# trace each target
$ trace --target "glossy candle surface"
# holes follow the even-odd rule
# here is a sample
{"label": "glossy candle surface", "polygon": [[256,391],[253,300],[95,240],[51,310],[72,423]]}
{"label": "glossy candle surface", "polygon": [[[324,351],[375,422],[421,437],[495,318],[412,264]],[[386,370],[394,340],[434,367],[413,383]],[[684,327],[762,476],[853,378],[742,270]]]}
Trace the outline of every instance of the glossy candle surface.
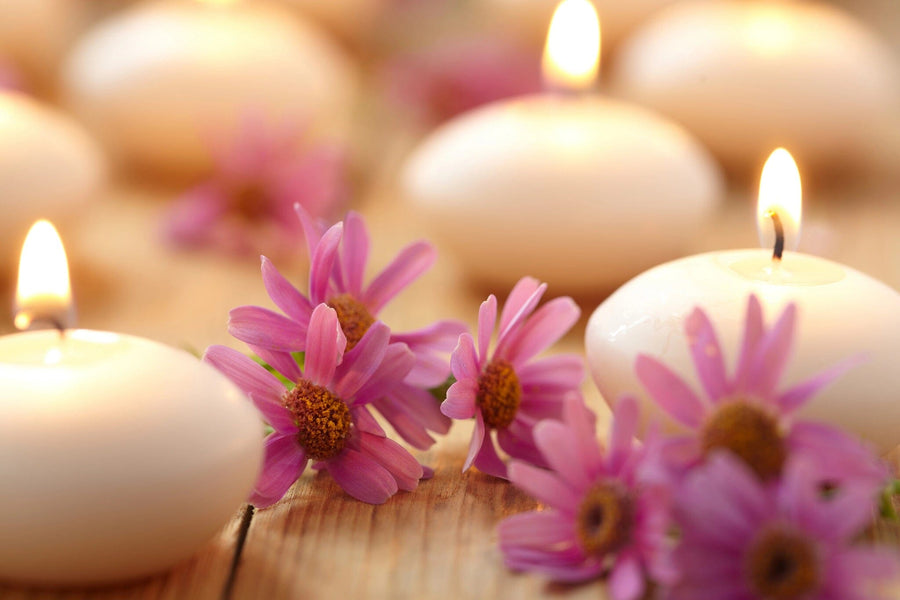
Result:
{"label": "glossy candle surface", "polygon": [[29,332],[0,338],[0,478],[3,488],[0,507],[0,579],[49,585],[101,583],[143,576],[165,569],[195,553],[233,515],[250,492],[262,458],[262,427],[258,414],[241,392],[217,372],[189,354],[146,339],[99,331],[71,330]]}
{"label": "glossy candle surface", "polygon": [[885,284],[847,266],[809,255],[787,252],[780,266],[774,265],[769,250],[749,249],[700,254],[660,265],[629,281],[597,308],[589,320],[586,332],[586,351],[592,375],[607,403],[628,391],[642,398],[646,414],[657,416],[663,414],[643,392],[634,372],[634,361],[639,352],[658,358],[693,384],[696,393],[701,393],[684,332],[684,321],[697,305],[707,312],[718,333],[729,374],[735,368],[749,293],[757,294],[763,304],[765,321],[770,324],[790,301],[798,305],[798,321],[793,353],[782,381],[783,390],[848,357],[863,356],[867,360],[823,390],[801,411],[801,415],[834,423],[874,443],[880,451],[888,451],[900,442],[900,408],[895,391],[900,388],[900,369],[896,368],[900,351],[900,294]]}

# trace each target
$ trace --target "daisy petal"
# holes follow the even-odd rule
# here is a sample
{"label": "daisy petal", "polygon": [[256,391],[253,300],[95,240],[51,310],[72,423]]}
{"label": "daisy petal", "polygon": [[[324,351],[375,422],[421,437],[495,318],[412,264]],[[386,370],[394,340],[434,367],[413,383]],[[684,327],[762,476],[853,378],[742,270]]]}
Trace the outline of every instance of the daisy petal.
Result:
{"label": "daisy petal", "polygon": [[535,426],[534,433],[535,440],[537,445],[550,467],[555,471],[574,489],[587,489],[593,481],[585,469],[583,461],[578,451],[577,441],[571,429],[561,422],[552,420],[545,420],[540,422]]}
{"label": "daisy petal", "polygon": [[618,557],[613,568],[609,581],[610,594],[613,600],[637,600],[643,594],[645,587],[644,578],[639,560],[631,554]]}
{"label": "daisy petal", "polygon": [[381,414],[399,436],[408,444],[418,449],[425,450],[431,447],[435,442],[423,425],[413,418],[397,403],[388,397],[383,397],[371,402],[371,406]]}
{"label": "daisy petal", "polygon": [[459,337],[457,346],[450,358],[451,371],[458,382],[467,380],[476,381],[480,375],[480,367],[475,349],[473,337],[469,334],[465,333]]}
{"label": "daisy petal", "polygon": [[441,405],[441,412],[448,417],[455,419],[468,419],[474,416],[476,412],[476,400],[477,386],[470,380],[458,381],[449,387],[446,398]]}
{"label": "daisy petal", "polygon": [[229,333],[234,337],[249,344],[280,351],[303,351],[306,344],[307,329],[305,325],[265,308],[254,306],[242,306],[232,309],[229,313],[227,328]]}
{"label": "daisy petal", "polygon": [[537,310],[517,331],[513,332],[498,344],[497,354],[502,356],[514,364],[523,363],[559,340],[578,320],[581,311],[571,298],[563,297],[553,299]]}
{"label": "daisy petal", "polygon": [[249,502],[258,508],[264,508],[280,500],[302,473],[306,465],[307,460],[303,449],[297,444],[295,435],[284,435],[276,433],[267,437],[265,444],[265,457],[261,474],[256,482]]}
{"label": "daisy petal", "polygon": [[410,453],[397,443],[385,437],[362,434],[359,439],[361,450],[368,456],[376,461],[392,475],[400,489],[407,491],[415,490],[423,474],[422,467]]}
{"label": "daisy petal", "polygon": [[[335,390],[341,398],[349,399],[372,377],[383,362],[388,346],[390,335],[390,330],[383,322],[377,321],[368,330],[353,349],[349,351],[343,356],[343,360],[336,372]],[[409,364],[409,360],[398,359]],[[397,365],[392,364],[387,367],[392,368]],[[411,355],[410,351],[406,349],[407,354]]]}
{"label": "daisy petal", "polygon": [[501,549],[508,546],[549,547],[568,542],[572,543],[574,538],[573,523],[571,518],[551,509],[543,511],[534,511],[513,515],[503,520],[498,526],[499,542]]}
{"label": "daisy petal", "polygon": [[[363,404],[374,400],[388,393],[392,390],[403,385],[405,378],[413,364],[415,359],[405,344],[399,343],[389,343],[386,348],[382,361],[371,375],[355,393],[357,402]],[[345,362],[350,359],[345,358]]]}
{"label": "daisy petal", "polygon": [[[522,323],[531,315],[543,296],[547,288],[546,282],[534,288],[530,283],[523,283],[520,279],[519,283],[523,285],[523,289],[515,294],[511,294],[506,304],[513,303],[510,307],[504,306],[504,312],[509,312],[510,316],[505,326],[501,328],[498,339],[501,343],[506,337],[519,328]],[[525,296],[524,292],[529,289],[534,289],[529,296]]]}
{"label": "daisy petal", "polygon": [[496,319],[497,311],[497,299],[492,293],[481,305],[479,309],[477,334],[478,342],[478,360],[484,363],[487,359],[489,344],[492,337]]}
{"label": "daisy petal", "polygon": [[460,335],[466,332],[468,328],[463,322],[457,320],[445,319],[436,322],[429,326],[413,331],[400,333],[392,332],[392,342],[406,343],[411,348],[426,347],[434,351],[445,352],[451,352],[454,348]]}
{"label": "daisy petal", "polygon": [[520,279],[515,285],[506,299],[504,305],[500,318],[500,324],[499,328],[501,332],[505,331],[513,318],[528,301],[533,300],[532,310],[540,299],[540,295],[534,296],[541,286],[541,282],[534,278],[526,276]]}
{"label": "daisy petal", "polygon": [[343,232],[343,223],[337,223],[328,229],[316,246],[311,259],[309,279],[309,294],[312,305],[329,301],[329,285]]}
{"label": "daisy petal", "polygon": [[250,398],[254,405],[262,414],[266,422],[280,434],[293,435],[297,433],[298,429],[290,412],[280,403],[266,397],[259,396],[255,394],[249,394]]}
{"label": "daisy petal", "polygon": [[639,354],[635,362],[635,369],[638,379],[653,399],[665,412],[678,421],[691,428],[697,428],[701,425],[705,411],[704,405],[689,387],[673,372],[660,362],[646,355]]}
{"label": "daisy petal", "polygon": [[480,449],[474,460],[474,466],[483,473],[499,478],[504,479],[508,479],[508,474],[506,465],[498,455],[492,439],[490,435],[486,434]]}
{"label": "daisy petal", "polygon": [[279,400],[284,393],[285,387],[278,379],[250,358],[231,348],[214,344],[208,348],[204,354],[203,361],[208,363],[220,371],[248,395],[252,394],[266,399]]}
{"label": "daisy petal", "polygon": [[397,492],[399,488],[396,481],[389,471],[372,458],[353,449],[347,448],[334,459],[327,461],[324,467],[345,492],[357,499],[370,504],[382,504]]}
{"label": "daisy petal", "polygon": [[610,473],[618,473],[631,452],[638,426],[640,415],[639,407],[637,401],[634,397],[626,395],[620,398],[615,406],[610,433],[610,440],[608,460]]}
{"label": "daisy petal", "polygon": [[785,413],[793,412],[803,406],[808,399],[852,369],[866,362],[867,357],[861,355],[848,358],[822,372],[808,380],[793,387],[779,396],[776,401]]}
{"label": "daisy petal", "polygon": [[757,353],[757,349],[765,333],[761,305],[756,295],[751,295],[748,300],[745,322],[745,327],[740,357],[734,380],[731,387],[740,390],[746,389],[752,367]]}
{"label": "daisy petal", "polygon": [[346,346],[346,339],[339,325],[336,313],[333,309],[324,304],[319,304],[314,310],[310,321],[305,358],[305,377],[315,385],[326,386],[332,383],[337,365],[340,361]]}
{"label": "daisy petal", "polygon": [[385,304],[432,266],[437,256],[435,249],[428,242],[416,242],[403,249],[393,261],[375,279],[365,291],[361,299],[373,314],[378,313]]}
{"label": "daisy petal", "polygon": [[317,244],[318,245],[324,230],[299,202],[293,205],[294,210],[301,224],[303,231],[307,247],[308,255],[310,258],[314,255]]}
{"label": "daisy petal", "polygon": [[472,438],[471,438],[469,451],[465,462],[461,472],[467,471],[471,466],[485,441],[485,438],[487,434],[484,422],[480,412],[476,412],[476,420]]}
{"label": "daisy petal", "polygon": [[793,341],[796,318],[796,305],[791,303],[786,308],[772,329],[765,337],[759,346],[756,358],[751,369],[747,383],[747,391],[754,391],[764,398],[771,396],[787,364]]}
{"label": "daisy petal", "polygon": [[363,280],[370,247],[369,236],[364,221],[358,213],[350,210],[344,219],[344,233],[340,258],[344,280],[344,291],[358,298],[362,296]]}
{"label": "daisy petal", "polygon": [[281,274],[267,257],[263,256],[261,260],[261,267],[263,282],[269,296],[278,308],[291,318],[300,323],[308,323],[313,308],[308,299],[304,296]]}
{"label": "daisy petal", "polygon": [[546,392],[559,394],[578,389],[585,376],[584,362],[581,356],[573,354],[562,354],[545,358],[523,365],[516,371],[523,389],[524,394],[539,392]]}
{"label": "daisy petal", "polygon": [[251,344],[249,347],[257,356],[270,366],[276,369],[282,375],[292,382],[296,382],[303,376],[295,358],[291,353],[282,351],[273,351],[266,348],[255,346]]}
{"label": "daisy petal", "polygon": [[685,324],[685,329],[696,370],[708,397],[713,399],[725,397],[729,391],[721,347],[712,324],[707,315],[702,309],[696,308],[688,317]]}
{"label": "daisy petal", "polygon": [[538,501],[549,506],[560,510],[570,515],[575,513],[580,503],[580,498],[575,491],[559,479],[551,472],[520,461],[512,460],[509,466],[509,478],[516,486],[532,496]]}

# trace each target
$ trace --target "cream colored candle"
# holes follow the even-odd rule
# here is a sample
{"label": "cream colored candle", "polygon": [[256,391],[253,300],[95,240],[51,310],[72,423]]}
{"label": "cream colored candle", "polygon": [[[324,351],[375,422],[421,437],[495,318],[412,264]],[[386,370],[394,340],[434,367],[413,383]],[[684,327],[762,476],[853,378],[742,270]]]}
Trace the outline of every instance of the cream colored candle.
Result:
{"label": "cream colored candle", "polygon": [[859,161],[866,148],[898,111],[897,63],[890,48],[871,31],[837,7],[815,2],[767,0],[695,0],[676,3],[654,16],[621,47],[612,71],[611,86],[619,95],[663,113],[685,126],[731,167],[747,172],[757,169],[773,146],[788,146],[802,164],[818,167]]}
{"label": "cream colored candle", "polygon": [[[247,398],[219,373],[187,353],[146,339],[116,333],[82,330],[45,330],[0,337],[0,480],[3,486],[0,502],[0,579],[43,585],[96,584],[150,575],[193,555],[236,512],[252,488],[262,457],[262,422]],[[57,318],[47,296],[53,294],[52,288],[43,292],[45,301],[20,305],[20,325],[35,319]],[[35,236],[53,235],[51,226],[40,225]],[[61,271],[51,264],[46,271]]]}
{"label": "cream colored candle", "polygon": [[388,8],[393,0],[280,0],[284,3],[295,7],[303,15],[315,20],[334,33],[344,39],[351,41],[358,41],[372,34],[380,13]]}
{"label": "cream colored candle", "polygon": [[[848,357],[863,356],[868,360],[823,390],[801,412],[805,416],[830,422],[866,438],[885,453],[900,442],[900,406],[895,395],[900,386],[897,358],[900,354],[900,294],[883,283],[845,265],[809,255],[786,251],[780,264],[772,258],[772,250],[744,249],[709,253],[688,257],[655,267],[628,282],[597,308],[590,318],[586,332],[587,357],[594,380],[608,403],[627,391],[642,397],[646,415],[659,416],[663,414],[644,394],[634,372],[634,360],[640,352],[658,358],[700,389],[684,334],[684,320],[698,305],[707,312],[717,331],[731,373],[736,363],[748,295],[757,294],[770,321],[790,302],[797,303],[799,317],[793,354],[783,379],[787,388]],[[798,230],[799,218],[784,211],[786,235]]]}
{"label": "cream colored candle", "polygon": [[638,107],[589,93],[597,72],[599,47],[598,20],[587,0],[562,2],[548,37],[544,69],[549,88],[559,91],[491,104],[463,115],[439,128],[416,149],[405,166],[402,182],[415,210],[425,218],[434,236],[454,252],[470,277],[492,284],[511,285],[525,274],[547,281],[558,290],[585,291],[607,290],[653,264],[679,256],[691,235],[691,226],[709,216],[723,191],[720,174],[707,153],[680,127]]}
{"label": "cream colored candle", "polygon": [[133,165],[171,174],[195,175],[210,167],[212,152],[233,143],[246,118],[260,118],[278,126],[301,130],[308,126],[313,134],[337,139],[346,136],[357,80],[347,58],[331,40],[308,23],[278,7],[254,2],[184,1],[161,0],[140,4],[111,17],[86,35],[73,51],[64,71],[64,86],[73,109],[93,126],[114,152]]}

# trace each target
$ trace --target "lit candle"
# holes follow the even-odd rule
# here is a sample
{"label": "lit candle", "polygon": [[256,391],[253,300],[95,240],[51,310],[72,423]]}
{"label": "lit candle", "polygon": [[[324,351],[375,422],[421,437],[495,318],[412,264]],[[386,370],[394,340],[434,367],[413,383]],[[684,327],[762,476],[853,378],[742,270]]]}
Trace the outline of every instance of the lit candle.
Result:
{"label": "lit candle", "polygon": [[853,158],[860,157],[883,123],[892,123],[897,109],[897,64],[891,48],[863,25],[837,7],[813,2],[723,0],[678,2],[654,16],[619,49],[610,86],[625,97],[666,114],[689,129],[729,166],[744,172],[755,171],[773,146],[786,145],[804,165],[846,164]]}
{"label": "lit candle", "polygon": [[65,67],[64,86],[73,109],[93,127],[114,152],[132,165],[170,174],[195,175],[211,167],[212,155],[220,147],[230,147],[237,137],[243,120],[250,116],[263,116],[274,125],[300,129],[309,126],[313,134],[336,139],[345,136],[357,83],[349,62],[338,46],[310,24],[276,6],[230,0],[184,1],[163,0],[139,5],[116,14],[92,30],[77,44]]}
{"label": "lit candle", "polygon": [[[98,194],[105,179],[105,167],[99,148],[78,123],[66,116],[24,95],[0,92],[0,256],[14,256],[31,224],[39,218],[50,218],[63,221],[83,210],[87,201]],[[15,265],[3,260],[0,269],[14,272]]]}
{"label": "lit candle", "polygon": [[[586,333],[587,356],[594,379],[607,403],[626,392],[642,392],[634,370],[635,357],[641,352],[658,358],[700,388],[684,336],[684,321],[695,307],[701,307],[710,315],[725,351],[737,352],[748,295],[757,294],[768,314],[775,314],[791,302],[797,303],[799,319],[793,355],[784,380],[798,382],[851,356],[865,357],[867,361],[825,388],[801,411],[805,416],[837,424],[875,443],[881,451],[888,451],[900,442],[900,405],[896,398],[900,377],[897,360],[900,355],[900,294],[883,283],[849,267],[814,256],[784,250],[779,261],[777,242],[764,249],[745,249],[709,253],[688,257],[655,267],[625,284],[597,308],[589,320]],[[788,246],[796,246],[800,220],[800,181],[793,159],[782,149],[773,153],[762,174],[758,212],[761,231],[774,229],[773,215],[778,217]],[[663,415],[644,395],[646,414]],[[771,233],[760,233],[768,245]],[[734,354],[725,359],[738,360]]]}
{"label": "lit candle", "polygon": [[560,4],[550,29],[544,63],[546,86],[557,91],[495,103],[465,114],[439,128],[413,153],[404,170],[405,191],[443,244],[455,252],[470,276],[485,282],[511,285],[523,275],[532,275],[562,289],[581,292],[608,289],[655,263],[679,256],[691,236],[691,226],[711,213],[721,194],[721,175],[705,151],[680,127],[638,107],[589,93],[597,73],[600,46],[599,25],[594,9],[587,0],[567,0]]}
{"label": "lit candle", "polygon": [[[227,522],[251,491],[262,458],[262,426],[258,415],[240,391],[217,372],[190,355],[149,340],[121,334],[84,330],[45,330],[0,337],[0,483],[0,515],[0,579],[43,585],[94,584],[153,574],[190,556]],[[45,320],[61,326],[69,297],[65,257],[56,232],[48,222],[40,222],[32,229],[23,251],[17,325]],[[52,275],[65,279],[63,283],[43,279]]]}

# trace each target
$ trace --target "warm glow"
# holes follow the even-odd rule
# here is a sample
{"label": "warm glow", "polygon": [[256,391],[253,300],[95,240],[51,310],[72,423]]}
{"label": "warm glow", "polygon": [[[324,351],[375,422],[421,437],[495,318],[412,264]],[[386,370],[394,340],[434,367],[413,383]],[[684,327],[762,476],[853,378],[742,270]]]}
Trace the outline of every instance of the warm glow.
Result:
{"label": "warm glow", "polygon": [[563,0],[556,8],[549,30],[543,56],[543,77],[548,88],[576,91],[588,90],[596,80],[599,66],[601,41],[599,19],[594,5],[588,0]]}
{"label": "warm glow", "polygon": [[197,0],[200,2],[205,4],[214,6],[217,5],[221,6],[234,4],[241,0]]}
{"label": "warm glow", "polygon": [[789,53],[794,45],[796,36],[795,27],[789,15],[779,6],[761,5],[752,7],[755,9],[744,25],[744,34],[749,46],[761,56],[776,58]]}
{"label": "warm glow", "polygon": [[70,279],[66,256],[59,234],[49,221],[41,220],[34,224],[26,237],[21,254],[16,295],[16,310],[15,324],[18,329],[27,329],[33,321],[43,320],[62,325],[67,325],[71,301]]}
{"label": "warm glow", "polygon": [[784,228],[786,249],[796,250],[799,244],[801,221],[801,203],[802,195],[800,175],[796,163],[788,151],[783,148],[778,148],[770,155],[762,171],[757,209],[757,224],[761,245],[765,248],[772,248],[775,242],[775,235],[771,213],[777,213]]}

